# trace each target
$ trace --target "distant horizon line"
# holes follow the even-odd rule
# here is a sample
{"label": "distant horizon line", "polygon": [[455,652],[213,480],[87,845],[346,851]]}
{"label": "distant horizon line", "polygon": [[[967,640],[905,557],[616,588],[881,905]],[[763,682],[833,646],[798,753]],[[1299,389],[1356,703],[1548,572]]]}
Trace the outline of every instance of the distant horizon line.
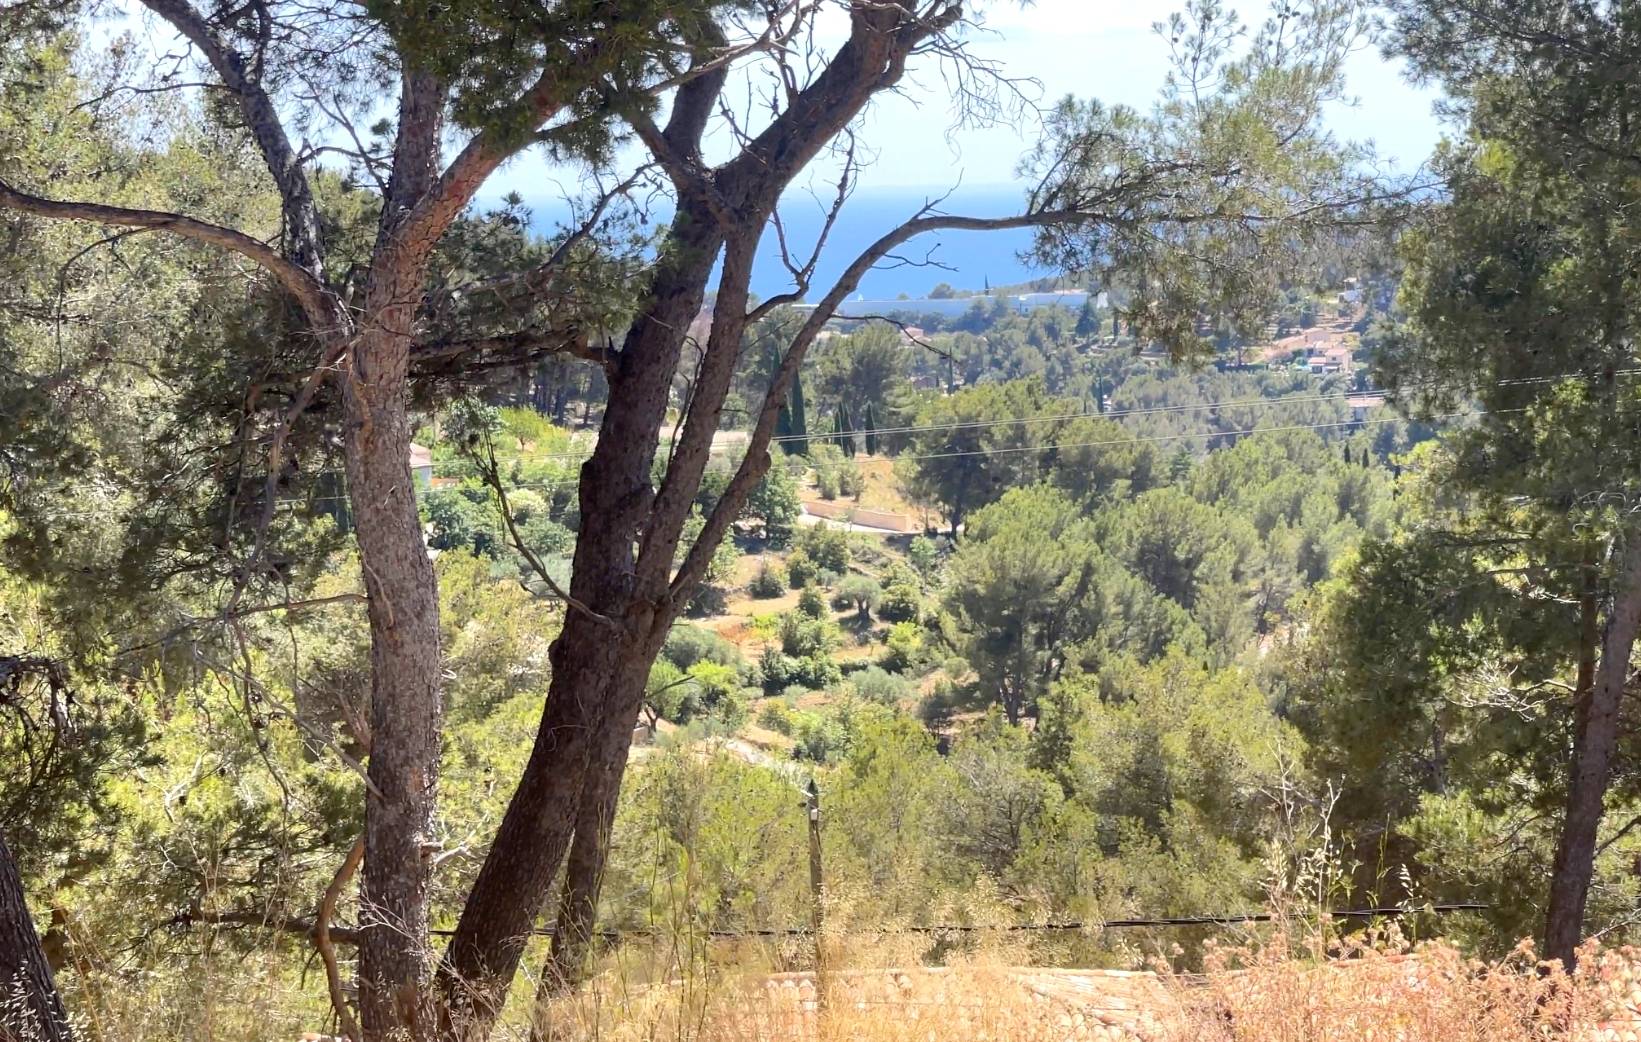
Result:
{"label": "distant horizon line", "polygon": [[[938,189],[912,184],[861,184],[852,191],[851,198],[874,195],[922,195],[931,200],[946,196],[954,197],[967,192],[999,193],[1005,191],[1024,191],[1028,183],[1020,182],[985,182]],[[532,192],[514,187],[492,193],[481,191],[474,199],[475,204],[499,203],[506,195],[517,195],[528,204],[546,198],[556,205],[563,205],[566,201],[563,196],[545,192]],[[804,195],[810,186],[794,186],[788,188],[788,195]]]}

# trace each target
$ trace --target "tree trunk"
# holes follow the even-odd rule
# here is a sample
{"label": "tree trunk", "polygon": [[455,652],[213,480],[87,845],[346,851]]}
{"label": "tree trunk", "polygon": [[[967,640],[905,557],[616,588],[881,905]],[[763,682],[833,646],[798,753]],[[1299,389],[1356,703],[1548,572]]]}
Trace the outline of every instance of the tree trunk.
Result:
{"label": "tree trunk", "polygon": [[[733,160],[706,176],[699,144],[727,77],[725,66],[701,74],[678,91],[665,131],[639,132],[668,163],[680,200],[643,309],[615,359],[598,442],[579,479],[581,518],[570,594],[583,608],[572,608],[551,653],[553,676],[536,744],[468,900],[439,973],[450,1018],[443,1031],[450,1039],[483,1040],[493,1024],[573,830],[589,764],[609,742],[629,742],[645,680],[673,612],[705,568],[704,540],[691,550],[677,579],[671,573],[680,532],[710,450],[741,343],[752,263],[760,233],[786,186],[874,95],[897,82],[917,45],[958,21],[957,9],[918,24],[899,3],[852,12],[850,38],[809,86]],[[687,330],[699,313],[716,254],[727,245],[710,341],[696,380],[695,399],[659,494],[651,486],[651,470]],[[766,467],[768,429],[763,427],[755,458]],[[722,538],[728,521],[715,511],[707,526]]]}
{"label": "tree trunk", "polygon": [[1575,705],[1575,729],[1565,818],[1555,857],[1546,919],[1544,952],[1547,959],[1558,959],[1570,970],[1582,937],[1588,892],[1592,880],[1598,835],[1618,737],[1620,702],[1630,674],[1631,653],[1641,627],[1641,533],[1630,532],[1602,639],[1601,656],[1592,687]]}
{"label": "tree trunk", "polygon": [[429,874],[442,716],[440,640],[436,586],[421,532],[409,463],[410,430],[403,397],[403,344],[399,344],[400,379],[391,378],[392,351],[371,350],[364,342],[389,340],[381,333],[363,336],[346,396],[349,428],[348,474],[367,593],[372,638],[371,741],[366,816],[366,853],[361,879],[360,1007],[366,1040],[430,1038],[427,935]]}
{"label": "tree trunk", "polygon": [[593,928],[606,866],[610,835],[630,746],[630,733],[623,736],[618,728],[608,727],[603,734],[585,782],[566,869],[550,954],[541,974],[536,995],[532,1042],[543,1042],[551,1037],[548,1008],[552,1000],[572,992],[583,980],[590,960]]}
{"label": "tree trunk", "polygon": [[363,1042],[424,1042],[437,1034],[428,917],[443,712],[438,590],[425,544],[409,460],[412,431],[408,407],[409,356],[425,285],[427,259],[463,202],[460,187],[440,193],[436,210],[418,213],[440,178],[445,88],[433,73],[408,68],[401,77],[394,156],[348,367],[342,372],[346,463],[371,626],[371,743],[360,890],[359,1005]]}
{"label": "tree trunk", "polygon": [[25,891],[15,862],[4,837],[0,834],[0,986],[5,990],[0,996],[0,1039],[4,1042],[71,1042],[73,1037],[61,999],[26,903]]}
{"label": "tree trunk", "polygon": [[636,646],[582,615],[584,626],[595,632],[577,632],[570,622],[579,616],[573,611],[551,655],[554,674],[537,743],[468,899],[439,974],[450,1011],[444,1033],[448,1039],[477,1040],[488,1036],[571,839],[583,795],[584,782],[602,726],[622,715],[605,695],[611,685],[633,678],[641,689],[649,662]]}
{"label": "tree trunk", "polygon": [[656,273],[648,311],[632,326],[619,357],[596,446],[580,477],[581,525],[574,556],[570,595],[603,618],[572,608],[551,651],[552,680],[534,748],[466,904],[439,974],[449,1009],[446,1037],[481,1040],[488,1034],[568,846],[578,814],[584,777],[603,726],[627,726],[627,740],[637,706],[612,705],[611,692],[641,691],[659,642],[651,633],[656,613],[655,590],[635,598],[635,543],[648,517],[654,495],[650,476],[684,334],[699,311],[720,240],[712,226],[683,207],[673,221],[671,261]]}

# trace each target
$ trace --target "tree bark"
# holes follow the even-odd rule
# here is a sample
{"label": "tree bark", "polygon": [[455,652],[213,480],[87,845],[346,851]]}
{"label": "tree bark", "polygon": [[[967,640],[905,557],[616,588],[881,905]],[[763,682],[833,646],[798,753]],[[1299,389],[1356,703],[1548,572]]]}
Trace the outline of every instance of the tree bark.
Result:
{"label": "tree bark", "polygon": [[620,734],[614,727],[605,730],[586,780],[574,828],[549,955],[538,984],[531,1035],[532,1042],[544,1042],[551,1037],[549,1007],[552,1001],[575,990],[584,978],[590,959],[594,924],[608,857],[610,831],[617,807],[622,778],[628,758],[630,740],[621,741],[618,748],[611,748],[610,736]]}
{"label": "tree bark", "polygon": [[0,989],[0,1042],[72,1042],[73,1033],[27,905],[25,891],[14,859],[4,837],[0,834]]}
{"label": "tree bark", "polygon": [[423,298],[427,261],[460,201],[432,191],[438,181],[445,89],[432,74],[411,70],[402,73],[394,159],[349,362],[343,373],[345,463],[367,596],[371,638],[371,735],[363,864],[360,881],[359,1010],[364,1042],[422,1042],[435,1034],[428,914],[443,707],[437,586],[423,536],[410,465],[409,366],[417,308]]}
{"label": "tree bark", "polygon": [[1600,659],[1593,685],[1575,704],[1574,736],[1565,818],[1555,857],[1546,919],[1544,957],[1559,960],[1569,969],[1575,964],[1577,949],[1582,940],[1586,905],[1593,872],[1599,831],[1618,738],[1620,702],[1630,674],[1630,659],[1641,625],[1641,532],[1630,532],[1602,639]]}
{"label": "tree bark", "polygon": [[580,477],[581,527],[574,554],[570,595],[597,614],[571,609],[550,653],[552,680],[534,748],[468,899],[439,973],[447,1008],[446,1037],[481,1040],[488,1034],[568,846],[582,795],[584,776],[603,724],[621,718],[627,707],[610,705],[610,691],[641,690],[658,643],[650,634],[658,606],[653,597],[636,597],[635,544],[653,501],[651,470],[670,397],[671,379],[687,328],[699,311],[720,240],[714,227],[684,206],[673,220],[671,258],[654,276],[649,308],[632,327],[618,358],[598,442]]}
{"label": "tree bark", "polygon": [[[365,1039],[424,1039],[430,1036],[427,935],[429,875],[442,714],[439,617],[435,581],[422,536],[409,464],[410,426],[404,397],[408,339],[378,327],[360,335],[345,390],[347,471],[367,594],[372,637],[371,732],[364,863],[361,879],[360,1012]],[[389,308],[382,325],[395,320]]]}

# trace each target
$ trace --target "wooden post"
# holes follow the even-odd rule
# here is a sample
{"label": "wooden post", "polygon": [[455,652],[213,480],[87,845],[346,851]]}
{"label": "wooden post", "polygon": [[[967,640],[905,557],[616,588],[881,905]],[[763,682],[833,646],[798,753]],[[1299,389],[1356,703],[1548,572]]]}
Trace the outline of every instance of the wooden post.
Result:
{"label": "wooden post", "polygon": [[815,959],[815,978],[817,1010],[824,1008],[826,991],[825,980],[824,903],[820,822],[820,797],[817,783],[812,777],[808,783],[806,801],[808,816],[810,884],[812,901],[811,922]]}

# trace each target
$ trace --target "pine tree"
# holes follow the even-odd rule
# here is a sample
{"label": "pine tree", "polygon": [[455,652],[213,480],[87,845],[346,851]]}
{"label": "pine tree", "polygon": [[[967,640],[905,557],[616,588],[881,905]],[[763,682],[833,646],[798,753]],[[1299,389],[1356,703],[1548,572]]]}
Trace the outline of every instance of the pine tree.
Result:
{"label": "pine tree", "polygon": [[1170,479],[1176,484],[1182,482],[1190,475],[1195,462],[1190,450],[1182,446],[1176,452],[1170,460],[1169,465]]}
{"label": "pine tree", "polygon": [[868,402],[862,424],[864,433],[865,451],[868,456],[876,456],[878,449],[878,443],[874,411],[872,405]]}

